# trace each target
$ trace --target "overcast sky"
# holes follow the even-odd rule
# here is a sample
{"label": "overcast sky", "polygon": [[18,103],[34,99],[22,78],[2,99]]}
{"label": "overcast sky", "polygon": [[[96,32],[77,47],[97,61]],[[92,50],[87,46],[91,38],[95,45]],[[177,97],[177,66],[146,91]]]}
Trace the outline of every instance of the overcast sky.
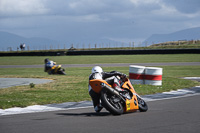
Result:
{"label": "overcast sky", "polygon": [[171,33],[180,30],[196,27],[200,27],[200,0],[0,0],[0,31],[4,31],[17,34],[26,37],[43,37],[56,40],[60,40],[69,43],[84,43],[84,41],[90,42],[96,41],[96,43],[100,43],[107,39],[124,42],[129,42],[136,41],[134,42],[143,41],[153,34],[158,34]]}

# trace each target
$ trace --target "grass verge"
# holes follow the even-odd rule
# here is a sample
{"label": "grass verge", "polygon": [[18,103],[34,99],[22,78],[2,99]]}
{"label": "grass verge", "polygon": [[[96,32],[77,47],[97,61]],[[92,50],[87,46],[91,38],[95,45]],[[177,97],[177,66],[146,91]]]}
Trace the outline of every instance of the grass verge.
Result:
{"label": "grass verge", "polygon": [[[0,68],[0,77],[12,77],[35,78],[40,78],[53,79],[56,81],[46,84],[35,85],[32,89],[29,85],[25,86],[9,87],[11,88],[0,89],[0,109],[4,109],[12,107],[26,107],[26,106],[39,104],[40,105],[54,103],[70,102],[74,102],[86,100],[91,100],[88,94],[88,77],[92,68],[87,67],[83,68],[66,68],[67,75],[63,76],[64,75],[48,75],[43,72],[43,68]],[[163,66],[163,84],[161,87],[148,85],[134,85],[134,87],[140,95],[150,94],[179,89],[186,88],[198,85],[200,85],[200,83],[193,81],[181,79],[179,78],[181,77],[200,76],[199,66]],[[104,71],[112,71],[114,70],[122,72],[128,75],[129,67],[103,67]]]}
{"label": "grass verge", "polygon": [[23,56],[13,57],[15,56],[7,57],[0,57],[0,65],[35,65],[44,64],[44,59],[47,58],[57,62],[57,64],[89,64],[108,63],[150,63],[169,62],[200,62],[200,54],[173,54],[167,55],[169,54],[163,55],[158,54],[156,55],[109,55],[89,56]]}

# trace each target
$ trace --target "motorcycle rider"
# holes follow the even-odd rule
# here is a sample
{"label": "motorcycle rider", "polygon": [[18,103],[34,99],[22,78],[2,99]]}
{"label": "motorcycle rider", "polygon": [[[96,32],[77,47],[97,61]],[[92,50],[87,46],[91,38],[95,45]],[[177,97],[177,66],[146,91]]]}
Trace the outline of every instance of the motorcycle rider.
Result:
{"label": "motorcycle rider", "polygon": [[45,70],[43,70],[49,74],[53,74],[54,70],[55,69],[51,69],[55,66],[53,65],[56,65],[56,62],[52,61],[47,58],[44,60],[45,66]]}
{"label": "motorcycle rider", "polygon": [[[120,80],[115,76],[119,76],[123,78],[127,76],[126,75],[122,73],[116,71],[108,72],[103,72],[103,70],[100,66],[96,66],[92,68],[92,72],[89,77],[89,80],[95,79],[99,79],[106,80],[108,84],[112,85],[114,89],[115,89],[119,91],[123,91],[120,87]],[[89,84],[89,95],[91,96],[93,103],[94,109],[96,112],[100,112],[102,109],[103,108],[100,103],[100,94],[97,93],[93,91],[93,90]]]}

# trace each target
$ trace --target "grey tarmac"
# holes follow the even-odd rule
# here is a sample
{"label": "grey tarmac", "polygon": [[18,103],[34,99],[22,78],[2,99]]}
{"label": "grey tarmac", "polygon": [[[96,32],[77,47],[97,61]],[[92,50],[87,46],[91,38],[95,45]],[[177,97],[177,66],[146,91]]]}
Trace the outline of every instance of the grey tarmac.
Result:
{"label": "grey tarmac", "polygon": [[[149,66],[199,66],[200,64],[200,62],[169,62],[167,63],[110,63],[100,64],[102,63],[98,64],[63,64],[62,67],[92,67],[98,65],[102,67],[126,67],[130,65],[134,65]],[[0,65],[0,68],[42,68],[45,66],[43,65]]]}
{"label": "grey tarmac", "polygon": [[27,85],[32,84],[30,83],[37,84],[42,84],[51,82],[54,80],[45,79],[29,78],[0,78],[0,89],[5,88],[16,86]]}
{"label": "grey tarmac", "polygon": [[175,99],[171,99],[154,101],[147,102],[149,109],[147,112],[139,112],[129,113],[118,116],[114,116],[109,113],[105,110],[99,113],[94,113],[93,107],[82,109],[66,110],[38,113],[34,113],[14,115],[0,116],[0,127],[1,133],[56,133],[54,132],[63,133],[95,133],[100,133],[104,132],[115,133],[132,133],[136,132],[141,133],[195,133],[199,132],[200,128],[200,105],[199,103],[200,99],[200,95],[193,95],[195,96],[184,97]]}

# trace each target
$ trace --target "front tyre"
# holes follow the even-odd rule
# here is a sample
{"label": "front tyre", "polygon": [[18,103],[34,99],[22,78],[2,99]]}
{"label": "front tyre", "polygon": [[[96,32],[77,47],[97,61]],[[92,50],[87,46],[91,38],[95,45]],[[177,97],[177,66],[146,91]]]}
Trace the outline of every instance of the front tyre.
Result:
{"label": "front tyre", "polygon": [[108,93],[108,92],[104,90],[102,91],[101,92],[101,99],[103,107],[111,113],[111,114],[116,115],[120,115],[122,114],[124,109],[123,108],[121,101],[121,99],[114,95]]}
{"label": "front tyre", "polygon": [[141,98],[137,96],[138,104],[140,112],[146,112],[148,109],[148,107],[145,101]]}
{"label": "front tyre", "polygon": [[66,74],[64,71],[60,70],[56,73],[63,75],[67,75]]}

